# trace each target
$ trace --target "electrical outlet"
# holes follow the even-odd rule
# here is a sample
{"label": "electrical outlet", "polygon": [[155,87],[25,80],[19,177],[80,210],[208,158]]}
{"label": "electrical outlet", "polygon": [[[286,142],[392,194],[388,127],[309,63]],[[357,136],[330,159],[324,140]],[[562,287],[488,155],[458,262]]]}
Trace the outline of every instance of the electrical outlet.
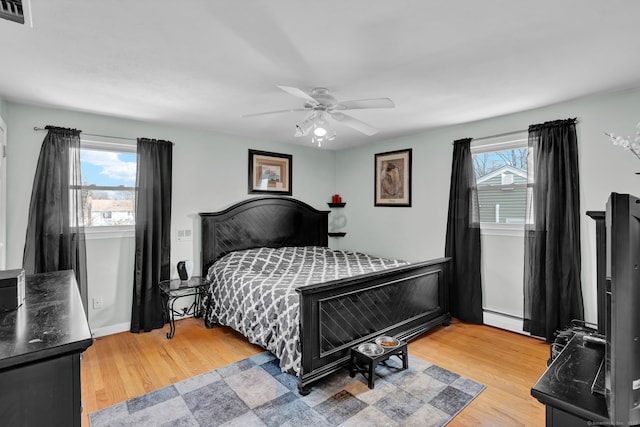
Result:
{"label": "electrical outlet", "polygon": [[192,230],[190,229],[181,229],[177,230],[177,240],[180,241],[188,241],[192,240]]}
{"label": "electrical outlet", "polygon": [[92,300],[94,310],[102,309],[103,305],[102,297],[94,297]]}

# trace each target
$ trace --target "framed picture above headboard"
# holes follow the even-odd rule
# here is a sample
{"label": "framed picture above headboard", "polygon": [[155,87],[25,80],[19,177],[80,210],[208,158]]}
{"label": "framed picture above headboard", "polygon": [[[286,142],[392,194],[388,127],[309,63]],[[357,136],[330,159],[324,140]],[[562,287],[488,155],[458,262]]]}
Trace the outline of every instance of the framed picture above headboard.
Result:
{"label": "framed picture above headboard", "polygon": [[248,193],[270,194],[277,195],[292,195],[292,155],[261,151],[249,149],[248,184]]}

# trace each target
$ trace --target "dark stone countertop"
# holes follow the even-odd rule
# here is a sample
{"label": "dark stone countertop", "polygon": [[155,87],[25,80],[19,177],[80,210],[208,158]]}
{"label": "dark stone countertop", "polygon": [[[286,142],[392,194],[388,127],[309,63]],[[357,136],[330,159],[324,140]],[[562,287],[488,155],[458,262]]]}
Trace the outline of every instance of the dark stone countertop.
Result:
{"label": "dark stone countertop", "polygon": [[64,354],[81,352],[90,346],[93,342],[73,271],[67,270],[26,276],[25,281],[26,294],[25,301],[18,309],[6,312],[0,312],[0,370],[39,360]]}

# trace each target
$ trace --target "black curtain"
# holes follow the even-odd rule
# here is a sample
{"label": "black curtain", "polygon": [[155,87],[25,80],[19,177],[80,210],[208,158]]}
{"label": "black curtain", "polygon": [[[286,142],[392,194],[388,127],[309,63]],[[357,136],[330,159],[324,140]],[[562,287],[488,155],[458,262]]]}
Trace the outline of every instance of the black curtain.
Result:
{"label": "black curtain", "polygon": [[160,281],[170,279],[170,235],[172,180],[172,143],[168,141],[152,140],[140,137],[137,141],[137,182],[135,241],[134,281],[131,323],[131,332],[148,331],[163,327],[165,322],[162,296],[158,286]]}
{"label": "black curtain", "polygon": [[567,119],[529,126],[529,156],[533,155],[533,167],[529,167],[529,186],[527,202],[527,219],[525,227],[524,314],[524,330],[535,336],[543,337],[549,342],[554,339],[554,332],[569,325],[572,319],[582,320],[584,315],[581,285],[580,221],[578,157],[575,119]]}
{"label": "black curtain", "polygon": [[450,309],[452,316],[469,323],[482,324],[483,319],[481,279],[481,255],[479,209],[477,198],[476,182],[470,148],[471,138],[454,141],[448,216],[445,249],[445,256],[453,258],[448,273]]}
{"label": "black curtain", "polygon": [[31,197],[23,259],[23,268],[27,274],[42,273],[70,269],[74,271],[86,315],[87,309],[87,284],[86,257],[80,166],[80,130],[46,126],[48,131],[43,141],[36,169]]}

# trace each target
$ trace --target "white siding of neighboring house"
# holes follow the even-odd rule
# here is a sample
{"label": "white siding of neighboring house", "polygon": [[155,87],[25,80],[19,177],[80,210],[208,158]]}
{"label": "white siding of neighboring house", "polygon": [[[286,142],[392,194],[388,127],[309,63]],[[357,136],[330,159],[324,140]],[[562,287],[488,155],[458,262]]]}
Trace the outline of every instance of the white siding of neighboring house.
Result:
{"label": "white siding of neighboring house", "polygon": [[85,225],[92,226],[116,225],[134,224],[134,218],[135,200],[131,199],[123,200],[99,199],[94,199],[89,197],[87,201]]}
{"label": "white siding of neighboring house", "polygon": [[492,173],[477,180],[480,217],[482,222],[517,223],[521,223],[524,221],[526,200],[526,187],[518,188],[500,188],[503,179],[501,174],[511,174],[513,177],[513,184],[527,184],[526,172],[515,170],[510,170],[513,168],[503,168],[502,172],[498,173]]}

